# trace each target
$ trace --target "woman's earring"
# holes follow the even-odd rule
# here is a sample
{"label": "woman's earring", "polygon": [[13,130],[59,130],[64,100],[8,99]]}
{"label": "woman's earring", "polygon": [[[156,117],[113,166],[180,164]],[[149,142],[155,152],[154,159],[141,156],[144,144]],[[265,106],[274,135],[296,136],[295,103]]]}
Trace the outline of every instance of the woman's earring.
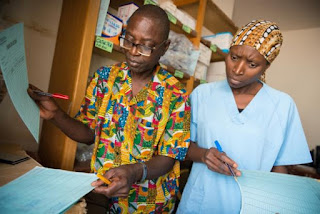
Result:
{"label": "woman's earring", "polygon": [[262,75],[261,73],[260,79],[262,82],[266,83],[266,76],[265,71]]}

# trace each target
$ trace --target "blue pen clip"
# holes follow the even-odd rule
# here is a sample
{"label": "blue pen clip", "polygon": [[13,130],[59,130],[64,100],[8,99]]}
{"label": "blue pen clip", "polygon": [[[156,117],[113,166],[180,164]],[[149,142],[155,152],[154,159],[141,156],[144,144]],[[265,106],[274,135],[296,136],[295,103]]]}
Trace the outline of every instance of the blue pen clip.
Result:
{"label": "blue pen clip", "polygon": [[218,151],[221,152],[223,152],[222,148],[217,140],[214,141],[216,142],[214,142]]}

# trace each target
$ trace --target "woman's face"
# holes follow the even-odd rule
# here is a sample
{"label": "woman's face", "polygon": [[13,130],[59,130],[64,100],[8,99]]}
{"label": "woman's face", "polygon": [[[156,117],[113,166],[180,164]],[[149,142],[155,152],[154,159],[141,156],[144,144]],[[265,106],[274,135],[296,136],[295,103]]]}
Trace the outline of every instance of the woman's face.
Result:
{"label": "woman's face", "polygon": [[226,64],[226,70],[227,80],[231,88],[237,89],[249,86],[252,84],[256,84],[260,77],[266,70],[269,66],[269,65],[263,56],[254,48],[250,46],[244,45],[235,45],[230,48],[230,51],[225,60]]}

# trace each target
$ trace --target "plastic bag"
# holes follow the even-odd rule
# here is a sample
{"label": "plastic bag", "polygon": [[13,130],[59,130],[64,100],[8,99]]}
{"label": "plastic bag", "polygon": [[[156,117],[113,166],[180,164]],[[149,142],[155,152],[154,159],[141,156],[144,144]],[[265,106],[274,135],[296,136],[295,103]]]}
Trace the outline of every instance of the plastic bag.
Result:
{"label": "plastic bag", "polygon": [[160,58],[159,62],[165,65],[170,66],[171,66],[177,70],[184,72],[192,76],[194,73],[197,62],[199,55],[200,52],[194,49],[193,45],[186,36],[182,34],[178,34],[172,31],[170,31],[169,38],[171,42],[169,47],[165,55]]}

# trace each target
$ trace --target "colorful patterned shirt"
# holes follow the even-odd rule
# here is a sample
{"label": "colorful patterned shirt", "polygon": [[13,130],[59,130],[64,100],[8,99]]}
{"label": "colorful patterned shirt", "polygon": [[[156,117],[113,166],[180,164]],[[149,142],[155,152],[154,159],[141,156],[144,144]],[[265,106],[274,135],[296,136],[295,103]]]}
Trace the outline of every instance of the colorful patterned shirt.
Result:
{"label": "colorful patterned shirt", "polygon": [[143,183],[137,183],[132,186],[128,198],[111,198],[110,213],[169,213],[174,209],[175,199],[179,184],[180,169],[179,160],[184,160],[190,141],[190,107],[188,95],[182,84],[168,72],[157,66],[155,73],[150,82],[133,97],[132,90],[132,80],[129,68],[125,62],[114,66],[100,68],[95,74],[87,90],[86,95],[80,110],[76,118],[91,128],[95,133],[95,146],[91,162],[91,167],[94,172],[103,173],[111,168],[126,164],[130,164],[148,161],[155,155],[162,155],[176,159],[173,169],[164,175],[152,180],[147,180]]}

